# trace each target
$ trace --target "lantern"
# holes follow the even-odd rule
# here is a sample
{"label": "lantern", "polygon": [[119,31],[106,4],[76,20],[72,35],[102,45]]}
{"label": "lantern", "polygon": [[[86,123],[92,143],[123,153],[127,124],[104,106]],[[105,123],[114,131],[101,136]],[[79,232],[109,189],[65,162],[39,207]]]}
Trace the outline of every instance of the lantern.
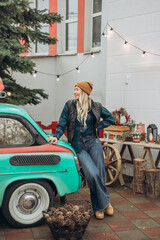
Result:
{"label": "lantern", "polygon": [[150,128],[152,131],[154,142],[156,142],[158,138],[158,130],[155,124],[150,124],[147,128],[147,140],[149,141]]}
{"label": "lantern", "polygon": [[138,122],[137,127],[138,132],[142,134],[143,133],[145,133],[145,125],[143,123],[139,123]]}

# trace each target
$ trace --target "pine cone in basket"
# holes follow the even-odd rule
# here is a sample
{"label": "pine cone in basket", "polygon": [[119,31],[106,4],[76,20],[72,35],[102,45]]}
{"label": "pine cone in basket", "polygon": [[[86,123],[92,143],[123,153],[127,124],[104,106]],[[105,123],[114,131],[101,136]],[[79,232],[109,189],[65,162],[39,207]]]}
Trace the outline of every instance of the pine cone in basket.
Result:
{"label": "pine cone in basket", "polygon": [[64,204],[66,205],[56,208],[51,208],[49,212],[43,214],[50,228],[55,231],[64,231],[68,232],[83,231],[83,230],[87,225],[91,216],[92,212],[91,210],[86,211],[84,206],[80,205],[81,206],[70,204]]}

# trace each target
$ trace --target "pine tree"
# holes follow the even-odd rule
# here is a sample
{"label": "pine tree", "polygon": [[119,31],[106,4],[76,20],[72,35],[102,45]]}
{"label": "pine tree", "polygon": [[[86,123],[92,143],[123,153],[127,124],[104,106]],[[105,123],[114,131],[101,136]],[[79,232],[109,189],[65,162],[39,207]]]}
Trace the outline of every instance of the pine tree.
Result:
{"label": "pine tree", "polygon": [[42,10],[38,10],[30,7],[30,0],[1,0],[0,3],[0,76],[2,79],[5,86],[5,90],[6,92],[10,91],[12,94],[10,98],[0,99],[0,102],[13,103],[18,105],[33,104],[37,104],[41,102],[42,98],[48,98],[48,95],[44,93],[44,90],[40,89],[32,89],[24,87],[16,83],[16,79],[13,79],[12,74],[14,72],[28,73],[32,74],[34,72],[35,64],[33,61],[25,56],[21,56],[21,54],[27,51],[31,51],[31,43],[35,43],[37,42],[45,44],[55,44],[57,40],[56,38],[51,38],[48,33],[44,33],[41,29],[43,24],[47,24],[51,25],[55,23],[60,22],[62,19],[60,15],[56,13],[50,13],[46,12],[46,9]]}

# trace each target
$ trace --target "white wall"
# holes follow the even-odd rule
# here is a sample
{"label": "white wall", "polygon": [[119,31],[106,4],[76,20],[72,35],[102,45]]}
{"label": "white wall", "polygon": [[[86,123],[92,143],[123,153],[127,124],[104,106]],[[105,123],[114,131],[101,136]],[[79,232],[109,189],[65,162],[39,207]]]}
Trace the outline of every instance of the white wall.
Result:
{"label": "white wall", "polygon": [[[145,123],[146,127],[151,123],[155,123],[159,129],[160,127],[160,107],[159,103],[160,87],[160,56],[155,56],[147,53],[143,59],[142,52],[132,46],[124,47],[123,44],[125,42],[114,33],[107,41],[107,50],[106,54],[107,58],[106,99],[106,103],[112,110],[122,107],[126,107],[127,111],[136,122],[141,122]],[[115,31],[116,31],[129,42],[146,51],[160,54],[160,49],[159,45],[160,39],[160,4],[159,0],[111,0],[108,1],[108,21]]]}
{"label": "white wall", "polygon": [[[45,93],[49,95],[49,98],[42,101],[40,104],[36,105],[26,105],[22,107],[27,110],[30,115],[37,121],[41,121],[44,125],[48,125],[53,121],[54,121],[56,111],[55,98],[56,93],[55,82],[55,77],[51,76],[49,76],[38,73],[36,77],[31,76],[33,75],[27,74],[23,74],[18,73],[14,74],[14,77],[18,83],[22,85],[32,89],[37,88],[44,89]],[[35,69],[42,72],[47,73],[54,73],[55,67],[55,62],[52,57],[51,59],[50,57],[48,58],[36,59],[32,60],[36,63],[36,65]]]}
{"label": "white wall", "polygon": [[[124,47],[124,41],[117,35],[114,32],[107,41],[107,49],[106,54],[107,62],[106,66],[107,70],[106,79],[106,105],[113,110],[121,107],[125,107],[131,116],[136,122],[136,123],[143,122],[146,128],[151,123],[155,123],[160,131],[160,106],[159,102],[160,90],[160,56],[151,55],[147,53],[143,59],[141,51],[129,45],[128,47]],[[108,8],[108,22],[123,38],[141,49],[146,51],[160,54],[160,0],[107,0]],[[140,156],[142,149],[138,148],[134,148],[134,152],[137,157]],[[131,168],[127,168],[123,171],[132,173]],[[156,149],[153,153],[155,159],[157,155]]]}

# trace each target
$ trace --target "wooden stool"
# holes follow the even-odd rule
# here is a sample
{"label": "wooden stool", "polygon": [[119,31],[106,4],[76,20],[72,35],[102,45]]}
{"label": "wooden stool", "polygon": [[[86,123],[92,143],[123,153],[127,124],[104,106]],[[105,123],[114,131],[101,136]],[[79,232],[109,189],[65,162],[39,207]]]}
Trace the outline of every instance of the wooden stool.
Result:
{"label": "wooden stool", "polygon": [[144,194],[146,192],[145,183],[145,177],[146,165],[146,161],[145,159],[137,158],[133,160],[133,184],[132,182],[133,191],[135,192]]}
{"label": "wooden stool", "polygon": [[159,198],[160,200],[160,169],[147,169],[146,172],[146,195],[149,197],[155,198]]}

